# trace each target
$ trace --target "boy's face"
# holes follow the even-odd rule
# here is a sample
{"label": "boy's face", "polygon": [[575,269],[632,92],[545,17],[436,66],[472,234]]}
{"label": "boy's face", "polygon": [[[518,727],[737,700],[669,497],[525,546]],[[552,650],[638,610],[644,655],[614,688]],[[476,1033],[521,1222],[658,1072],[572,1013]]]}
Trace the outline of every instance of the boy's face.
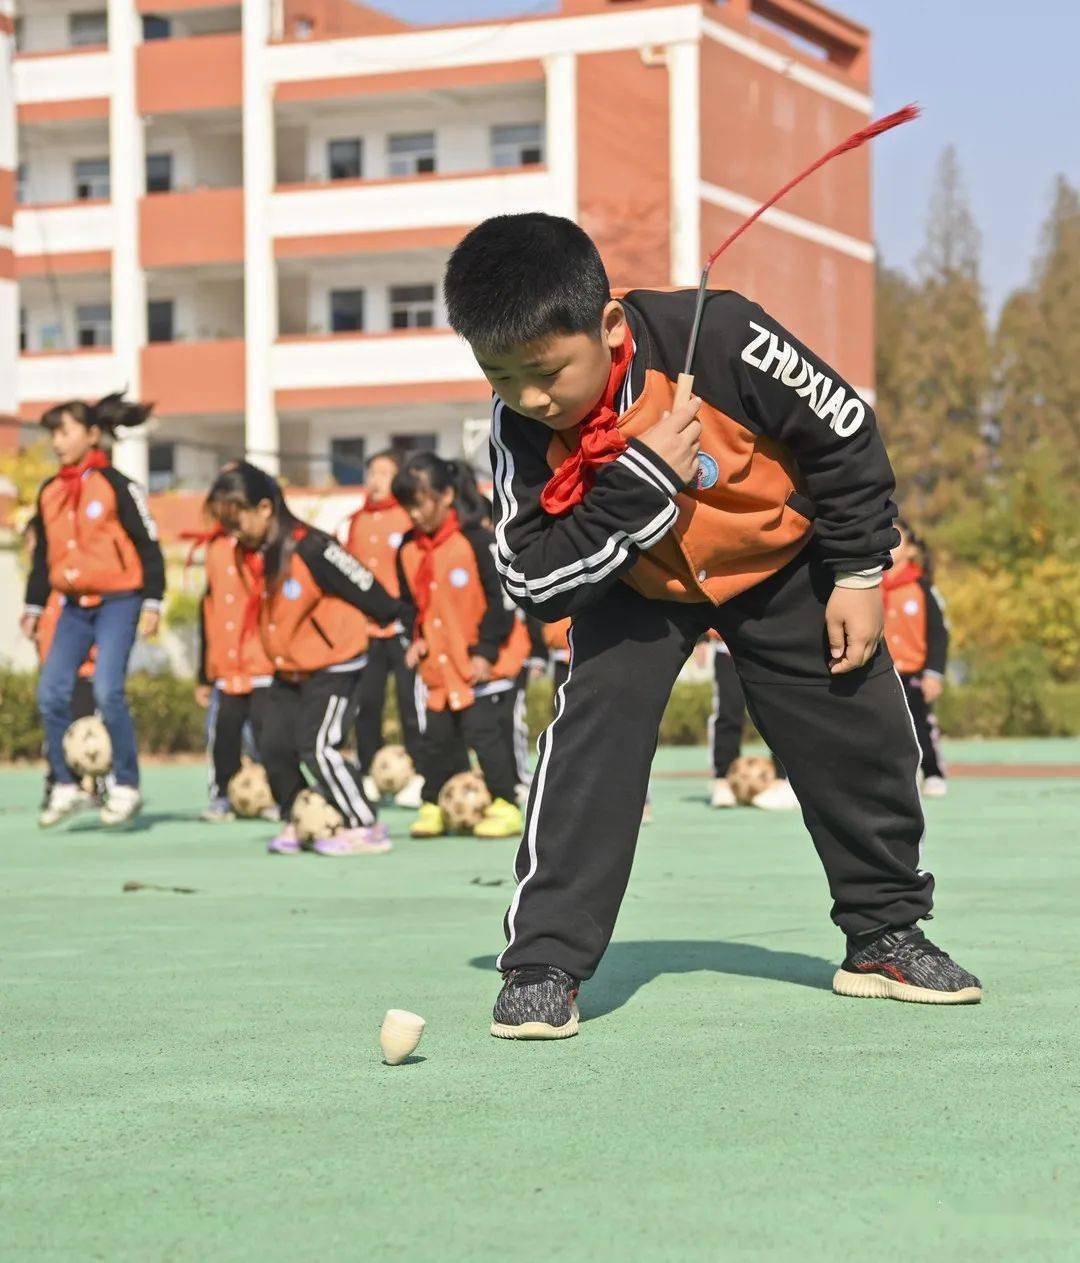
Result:
{"label": "boy's face", "polygon": [[494,390],[509,408],[556,431],[567,430],[579,424],[601,398],[610,374],[612,350],[621,345],[625,337],[626,320],[621,304],[613,300],[605,306],[600,329],[595,333],[555,334],[539,341],[496,353],[474,346],[473,351],[479,365]]}

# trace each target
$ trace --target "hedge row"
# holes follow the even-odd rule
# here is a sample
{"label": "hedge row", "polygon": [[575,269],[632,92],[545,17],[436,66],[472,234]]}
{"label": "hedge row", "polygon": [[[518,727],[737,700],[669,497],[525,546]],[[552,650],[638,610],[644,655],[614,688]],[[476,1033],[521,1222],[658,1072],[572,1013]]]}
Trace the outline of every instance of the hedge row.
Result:
{"label": "hedge row", "polygon": [[[945,735],[986,737],[1074,735],[1080,733],[1080,684],[1022,683],[1003,681],[996,683],[978,682],[948,689],[936,707]],[[127,689],[142,752],[156,754],[190,753],[202,750],[205,712],[195,703],[191,681],[168,675],[132,674]],[[39,757],[42,738],[34,697],[35,675],[0,669],[0,762]],[[661,724],[660,741],[667,746],[704,744],[712,698],[710,683],[677,683]],[[530,685],[527,702],[528,721],[534,740],[549,720],[552,700],[550,680],[539,680]],[[385,732],[389,741],[397,738],[398,727],[391,699]]]}

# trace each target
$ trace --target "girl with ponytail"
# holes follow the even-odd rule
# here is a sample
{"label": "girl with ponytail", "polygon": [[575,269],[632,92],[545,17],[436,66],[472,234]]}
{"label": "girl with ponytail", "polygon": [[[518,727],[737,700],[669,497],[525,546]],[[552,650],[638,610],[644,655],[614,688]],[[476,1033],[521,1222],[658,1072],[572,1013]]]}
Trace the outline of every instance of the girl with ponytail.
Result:
{"label": "girl with ponytail", "polygon": [[80,787],[63,754],[63,737],[70,720],[71,700],[80,667],[96,645],[95,702],[112,742],[113,772],[101,811],[102,823],[113,825],[129,821],[141,808],[136,738],[124,691],[128,661],[137,631],[151,637],[158,629],[164,586],[164,562],[144,489],[112,467],[102,444],[120,428],[141,425],[151,412],[151,405],[127,401],[120,392],[91,403],[75,399],[49,409],[40,419],[61,466],[41,487],[33,526],[36,540],[21,626],[32,638],[52,592],[64,599],[51,648],[39,678],[37,698],[45,732],[53,789],[38,822],[44,828],[94,803]]}
{"label": "girl with ponytail", "polygon": [[494,561],[494,536],[482,523],[486,509],[470,468],[462,461],[446,460],[428,451],[408,456],[393,483],[394,496],[408,512],[415,528],[404,538],[398,557],[398,574],[402,598],[412,606],[407,627],[413,635],[405,663],[417,669],[427,690],[427,716],[420,746],[420,775],[424,778],[422,807],[410,833],[417,837],[440,837],[448,828],[437,802],[442,787],[452,776],[469,768],[468,748],[474,749],[493,801],[474,832],[487,839],[519,836],[523,818],[514,800],[517,777],[514,743],[515,684],[529,650],[529,636],[511,605],[505,601]]}
{"label": "girl with ponytail", "polygon": [[342,815],[346,827],[335,835],[315,840],[312,848],[321,855],[342,856],[387,852],[392,847],[386,830],[365,793],[359,768],[341,749],[355,719],[357,694],[369,642],[368,617],[387,625],[399,620],[403,608],[365,568],[329,535],[300,521],[290,510],[275,479],[249,462],[234,462],[222,470],[209,490],[206,505],[210,514],[235,541],[241,600],[237,613],[240,653],[247,638],[258,637],[274,674],[265,701],[259,749],[283,824],[268,848],[271,854],[296,854],[302,849],[290,817],[295,798],[311,782]]}

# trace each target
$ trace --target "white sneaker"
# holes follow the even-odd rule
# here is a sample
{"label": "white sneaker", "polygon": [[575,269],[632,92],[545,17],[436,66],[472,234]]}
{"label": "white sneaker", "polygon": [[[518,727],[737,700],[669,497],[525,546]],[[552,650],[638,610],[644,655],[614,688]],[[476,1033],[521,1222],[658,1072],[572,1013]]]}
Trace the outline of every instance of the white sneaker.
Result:
{"label": "white sneaker", "polygon": [[52,786],[47,804],[40,813],[38,822],[40,827],[45,828],[50,827],[66,817],[80,811],[94,807],[94,799],[76,783],[57,783]]}
{"label": "white sneaker", "polygon": [[737,801],[729,783],[725,777],[716,777],[713,782],[710,804],[711,808],[730,808],[737,806]]}
{"label": "white sneaker", "polygon": [[422,803],[422,791],[424,783],[424,778],[415,773],[409,781],[394,797],[394,802],[397,806],[418,811]]}
{"label": "white sneaker", "polygon": [[102,823],[108,825],[118,825],[128,822],[141,810],[143,802],[138,789],[132,786],[110,785],[100,813]]}
{"label": "white sneaker", "polygon": [[364,793],[369,802],[376,804],[381,801],[382,795],[375,782],[370,775],[363,776],[363,787]]}
{"label": "white sneaker", "polygon": [[778,778],[752,799],[752,806],[767,810],[789,810],[798,809],[799,803],[789,781],[785,779]]}
{"label": "white sneaker", "polygon": [[941,798],[946,796],[948,788],[946,778],[938,776],[929,776],[924,779],[922,786],[922,793],[924,797],[933,798]]}

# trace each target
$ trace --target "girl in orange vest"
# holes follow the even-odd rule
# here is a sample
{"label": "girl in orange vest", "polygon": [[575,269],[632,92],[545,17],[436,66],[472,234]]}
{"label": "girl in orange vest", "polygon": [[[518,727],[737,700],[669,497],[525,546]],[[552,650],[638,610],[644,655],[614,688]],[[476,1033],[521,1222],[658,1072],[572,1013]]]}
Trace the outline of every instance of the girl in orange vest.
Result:
{"label": "girl in orange vest", "polygon": [[157,633],[164,587],[164,562],[143,489],[112,467],[101,443],[119,428],[140,425],[150,413],[150,406],[126,401],[116,393],[93,404],[74,400],[49,409],[41,419],[62,467],[41,486],[34,526],[36,543],[22,622],[24,633],[33,638],[51,592],[59,592],[64,600],[50,650],[39,679],[37,695],[54,783],[49,802],[38,819],[43,828],[93,804],[93,797],[82,790],[63,754],[63,736],[71,720],[71,704],[80,668],[95,645],[97,649],[93,696],[112,743],[113,769],[101,815],[102,823],[113,825],[129,821],[141,808],[136,738],[125,695],[126,669],[137,631],[148,637]]}
{"label": "girl in orange vest", "polygon": [[[383,743],[382,725],[387,681],[392,673],[404,746],[416,766],[419,755],[419,741],[424,712],[423,689],[414,672],[406,667],[404,660],[410,637],[398,623],[385,627],[370,619],[368,662],[361,679],[356,734],[358,764],[367,778],[372,760]],[[392,482],[401,465],[397,453],[387,450],[375,454],[366,462],[364,505],[350,518],[346,546],[351,554],[369,569],[393,597],[399,596],[396,563],[398,549],[412,524],[408,514],[392,495]],[[416,774],[395,797],[396,805],[418,809],[421,801],[422,778]],[[373,782],[364,781],[370,798],[379,797]]]}
{"label": "girl in orange vest", "polygon": [[208,709],[207,742],[210,759],[210,803],[201,818],[211,824],[234,819],[228,796],[228,784],[241,767],[244,727],[250,723],[255,745],[258,750],[274,668],[258,635],[244,635],[244,612],[248,596],[242,572],[243,564],[236,541],[219,529],[205,538],[206,589],[200,605],[200,647],[196,700]]}
{"label": "girl in orange vest", "polygon": [[385,852],[391,848],[388,833],[365,794],[359,769],[341,750],[355,717],[355,697],[368,646],[367,617],[392,624],[402,613],[401,605],[339,543],[322,531],[304,524],[291,513],[275,479],[246,461],[224,467],[206,497],[209,512],[237,542],[245,595],[242,636],[259,636],[274,673],[267,699],[259,749],[284,826],[268,847],[271,854],[297,854],[301,848],[290,817],[294,801],[310,777],[321,794],[343,815],[345,830],[312,843],[316,853],[335,856]]}
{"label": "girl in orange vest", "polygon": [[928,547],[904,519],[896,519],[901,541],[892,551],[893,568],[885,573],[882,583],[885,609],[884,636],[903,686],[921,751],[922,791],[926,797],[944,797],[947,791],[945,768],[940,748],[940,732],[932,706],[942,692],[949,637],[942,599],[933,584],[931,559]]}
{"label": "girl in orange vest", "polygon": [[393,482],[394,495],[409,512],[414,527],[402,544],[397,564],[402,598],[414,607],[413,638],[405,661],[416,668],[427,688],[426,725],[421,744],[421,773],[424,777],[423,804],[411,834],[420,838],[445,834],[447,825],[438,804],[439,792],[452,775],[469,769],[468,748],[474,749],[493,801],[474,831],[478,837],[499,838],[520,835],[523,814],[514,800],[517,777],[514,744],[514,708],[517,679],[529,650],[529,634],[503,596],[493,557],[494,536],[478,524],[484,512],[471,472],[460,462],[445,460],[428,451],[411,455]]}

